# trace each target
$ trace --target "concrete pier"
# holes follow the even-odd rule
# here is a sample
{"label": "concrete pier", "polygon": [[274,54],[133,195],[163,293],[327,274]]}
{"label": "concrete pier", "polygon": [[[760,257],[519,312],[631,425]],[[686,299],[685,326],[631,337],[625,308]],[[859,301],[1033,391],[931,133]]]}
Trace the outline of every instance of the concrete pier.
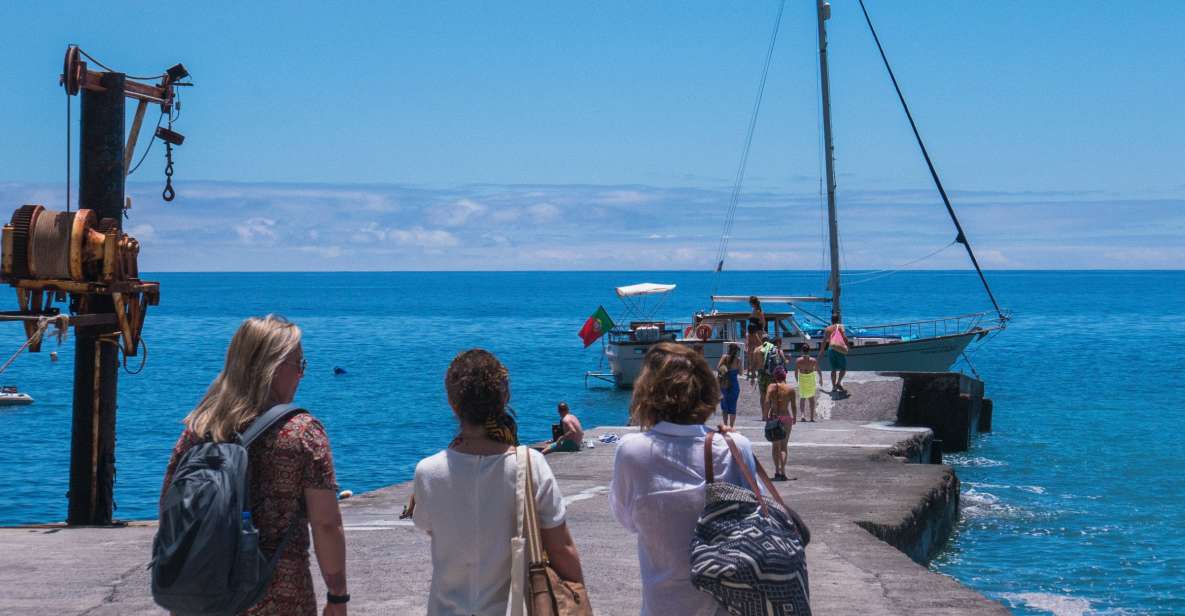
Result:
{"label": "concrete pier", "polygon": [[[778,485],[786,499],[810,525],[814,537],[807,551],[814,614],[957,615],[1007,615],[1006,608],[922,566],[946,540],[957,516],[959,480],[948,466],[908,463],[928,459],[934,436],[929,428],[894,425],[908,387],[902,378],[854,373],[845,380],[850,396],[834,400],[822,392],[817,423],[799,423],[792,432],[788,474],[795,479]],[[147,564],[155,525],[140,522],[123,529],[10,528],[0,530],[0,614],[159,614],[148,594]],[[429,539],[398,516],[412,489],[406,482],[343,501],[349,547],[349,574],[353,614],[423,614],[430,576]],[[614,521],[606,503],[615,446],[599,444],[593,450],[548,456],[568,503],[568,522],[579,548],[594,608],[600,615],[637,614],[641,593],[634,539]],[[755,391],[744,382],[738,428],[754,441],[757,454],[770,467],[770,448],[763,438]],[[605,433],[625,434],[630,427],[602,427],[587,433],[591,439]]]}

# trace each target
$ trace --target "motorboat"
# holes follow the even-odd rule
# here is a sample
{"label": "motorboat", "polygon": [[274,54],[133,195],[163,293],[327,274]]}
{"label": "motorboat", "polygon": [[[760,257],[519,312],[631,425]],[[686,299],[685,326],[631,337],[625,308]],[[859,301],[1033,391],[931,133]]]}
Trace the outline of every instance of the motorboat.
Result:
{"label": "motorboat", "polygon": [[20,392],[16,386],[7,385],[0,387],[0,406],[10,406],[25,405],[33,403],[34,399],[28,394]]}

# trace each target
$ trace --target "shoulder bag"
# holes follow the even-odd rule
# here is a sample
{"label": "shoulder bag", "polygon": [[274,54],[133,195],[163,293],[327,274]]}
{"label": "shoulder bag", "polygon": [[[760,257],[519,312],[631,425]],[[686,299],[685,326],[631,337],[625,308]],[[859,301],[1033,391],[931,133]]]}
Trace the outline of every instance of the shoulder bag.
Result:
{"label": "shoulder bag", "polygon": [[523,606],[527,616],[592,616],[593,613],[586,588],[583,584],[564,580],[550,567],[543,545],[534,495],[535,491],[530,455],[526,447],[518,447],[516,452],[518,464],[516,494],[519,513],[517,524],[520,535],[512,540],[512,548],[515,552],[512,559],[512,578],[510,602],[507,613],[517,616],[523,613]]}
{"label": "shoulder bag", "polygon": [[690,581],[696,588],[713,596],[728,612],[739,616],[810,615],[809,586],[805,549],[810,540],[810,531],[795,511],[787,507],[760,463],[753,457],[758,474],[770,496],[762,495],[749,468],[732,439],[726,432],[721,434],[727,443],[734,462],[743,476],[748,489],[715,478],[713,466],[712,443],[714,432],[709,432],[705,440],[706,505],[698,521],[691,544]]}

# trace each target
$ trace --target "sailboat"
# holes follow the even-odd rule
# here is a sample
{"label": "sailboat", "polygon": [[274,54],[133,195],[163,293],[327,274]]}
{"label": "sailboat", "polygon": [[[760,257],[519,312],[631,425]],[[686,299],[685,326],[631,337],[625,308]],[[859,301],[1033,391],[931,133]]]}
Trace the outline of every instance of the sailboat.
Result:
{"label": "sailboat", "polygon": [[[664,323],[655,337],[653,321],[641,322],[644,332],[635,331],[633,325],[616,330],[604,349],[618,387],[631,387],[646,349],[662,339],[696,346],[710,363],[719,360],[728,344],[744,344],[749,311],[720,311],[718,304],[745,303],[756,296],[765,308],[767,334],[781,338],[783,350],[815,354],[819,350],[825,327],[831,322],[843,322],[842,286],[827,52],[826,22],[831,18],[831,6],[826,0],[816,0],[820,81],[827,203],[828,251],[831,263],[827,297],[788,295],[711,295],[711,308],[696,313],[688,324]],[[934,182],[957,233],[954,243],[963,245],[995,310],[925,320],[861,326],[844,325],[852,341],[847,354],[847,370],[860,371],[946,372],[964,355],[969,343],[1005,328],[1009,317],[996,300],[934,166],[862,0],[858,1]],[[777,31],[776,25],[770,44],[746,144],[723,233],[715,269],[717,280],[724,267],[730,230],[754,128]],[[802,305],[812,303],[830,305],[830,320],[815,316]],[[827,356],[820,357],[823,371],[831,369]],[[788,306],[789,310],[777,310],[779,304]],[[782,13],[779,9],[776,24],[780,24]]]}

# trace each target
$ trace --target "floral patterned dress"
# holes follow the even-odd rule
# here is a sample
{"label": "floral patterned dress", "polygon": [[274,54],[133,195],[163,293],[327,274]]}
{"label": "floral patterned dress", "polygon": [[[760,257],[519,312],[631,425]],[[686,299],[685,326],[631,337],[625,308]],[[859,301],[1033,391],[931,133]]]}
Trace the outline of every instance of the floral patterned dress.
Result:
{"label": "floral patterned dress", "polygon": [[[308,520],[303,506],[306,488],[337,490],[334,467],[328,438],[322,424],[308,413],[298,413],[278,427],[274,427],[254,442],[249,450],[250,496],[253,522],[259,530],[261,549],[267,554],[273,553],[295,518],[297,527],[278,563],[265,597],[245,614],[251,616],[317,616],[317,604],[310,571]],[[168,486],[180,457],[188,448],[200,442],[199,437],[186,428],[175,446],[166,473],[164,487]]]}

